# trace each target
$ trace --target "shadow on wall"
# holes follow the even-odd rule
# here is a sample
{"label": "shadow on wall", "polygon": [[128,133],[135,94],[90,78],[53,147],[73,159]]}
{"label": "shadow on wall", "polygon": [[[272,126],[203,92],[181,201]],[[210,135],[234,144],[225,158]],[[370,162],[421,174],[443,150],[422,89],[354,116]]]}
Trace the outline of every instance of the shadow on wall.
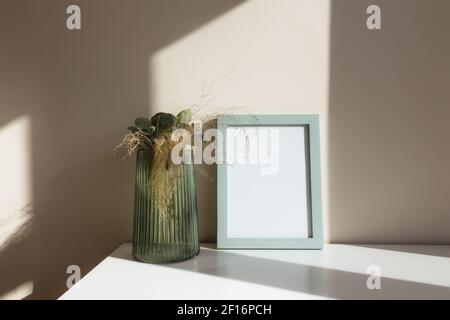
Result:
{"label": "shadow on wall", "polygon": [[80,265],[83,275],[122,242],[130,238],[132,217],[134,166],[133,160],[122,161],[112,156],[112,149],[120,140],[130,122],[137,116],[147,114],[153,109],[149,104],[149,57],[158,49],[165,46],[242,2],[242,0],[151,0],[123,1],[119,0],[77,1],[82,11],[82,31],[68,31],[65,26],[66,8],[73,1],[45,0],[37,2],[30,0],[3,0],[0,5],[0,103],[1,107],[0,128],[21,115],[29,115],[31,119],[33,214],[31,231],[25,239],[14,241],[0,252],[0,297],[31,281],[35,289],[28,298],[57,298],[65,289],[68,265]]}
{"label": "shadow on wall", "polygon": [[[351,0],[343,1],[332,1],[330,59],[330,98],[329,113],[330,241],[338,243],[346,242],[361,243],[450,243],[450,148],[448,142],[450,135],[450,90],[450,42],[447,37],[450,31],[447,15],[450,9],[450,2],[445,0],[426,1],[422,0],[372,1]],[[371,4],[378,4],[382,11],[382,30],[371,31],[366,28],[366,8]]]}

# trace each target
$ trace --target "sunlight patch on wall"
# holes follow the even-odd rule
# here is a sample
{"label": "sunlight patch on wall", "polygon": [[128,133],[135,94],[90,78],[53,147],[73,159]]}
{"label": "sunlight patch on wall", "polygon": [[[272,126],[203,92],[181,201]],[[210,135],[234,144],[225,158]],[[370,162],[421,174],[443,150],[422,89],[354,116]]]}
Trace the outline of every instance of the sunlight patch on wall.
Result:
{"label": "sunlight patch on wall", "polygon": [[29,231],[32,215],[32,185],[30,156],[31,150],[31,145],[30,141],[31,133],[31,120],[29,116],[23,116],[14,120],[0,129],[0,148],[3,152],[0,161],[0,250],[14,242],[19,241],[25,237]]}
{"label": "sunlight patch on wall", "polygon": [[21,300],[25,298],[33,293],[34,285],[33,281],[29,281],[19,286],[12,290],[7,293],[0,296],[0,300]]}
{"label": "sunlight patch on wall", "polygon": [[[149,58],[150,108],[151,113],[162,111],[175,113],[181,109],[198,103],[203,111],[200,115],[213,113],[288,114],[319,114],[321,127],[322,189],[325,226],[327,225],[328,199],[328,114],[329,80],[330,6],[330,0],[248,0],[175,42],[161,49]],[[324,239],[328,240],[328,229],[325,227]]]}
{"label": "sunlight patch on wall", "polygon": [[251,0],[246,1],[177,41],[161,49],[150,58],[149,69],[152,84],[150,101],[154,111],[173,111],[180,106],[197,102],[203,91],[210,91],[211,106],[243,106],[243,112],[276,113],[297,112],[326,112],[328,96],[329,14],[330,7],[329,1],[305,0]]}

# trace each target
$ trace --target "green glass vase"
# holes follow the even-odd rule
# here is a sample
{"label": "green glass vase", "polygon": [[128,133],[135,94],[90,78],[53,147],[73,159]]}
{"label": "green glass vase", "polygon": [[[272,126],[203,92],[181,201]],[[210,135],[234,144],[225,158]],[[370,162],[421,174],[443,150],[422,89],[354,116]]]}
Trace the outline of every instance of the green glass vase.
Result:
{"label": "green glass vase", "polygon": [[136,168],[136,179],[133,234],[133,257],[137,260],[149,263],[167,263],[189,259],[199,254],[196,189],[194,170],[193,164],[179,164],[179,174],[177,180],[177,184],[164,217],[162,217],[160,211],[155,204],[149,187],[154,152],[141,150],[137,153]]}

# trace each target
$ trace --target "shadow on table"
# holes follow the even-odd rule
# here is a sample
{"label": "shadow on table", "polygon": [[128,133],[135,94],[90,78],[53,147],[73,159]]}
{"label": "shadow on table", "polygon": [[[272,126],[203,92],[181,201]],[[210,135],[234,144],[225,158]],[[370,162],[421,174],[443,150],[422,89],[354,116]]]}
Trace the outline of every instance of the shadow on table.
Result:
{"label": "shadow on table", "polygon": [[[450,288],[446,287],[420,283],[383,277],[381,281],[381,290],[369,290],[366,286],[368,275],[313,266],[242,255],[226,251],[215,251],[212,246],[203,246],[198,258],[172,264],[165,265],[166,267],[210,275],[298,292],[336,299],[450,299]],[[131,255],[131,246],[123,246],[111,256],[112,257],[134,261]]]}

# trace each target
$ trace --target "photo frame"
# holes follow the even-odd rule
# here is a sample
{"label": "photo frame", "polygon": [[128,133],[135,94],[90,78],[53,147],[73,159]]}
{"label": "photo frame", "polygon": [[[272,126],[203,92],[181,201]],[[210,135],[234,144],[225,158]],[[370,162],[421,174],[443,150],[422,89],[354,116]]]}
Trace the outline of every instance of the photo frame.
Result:
{"label": "photo frame", "polygon": [[222,162],[218,162],[217,172],[218,202],[218,218],[217,247],[223,249],[321,249],[323,245],[320,158],[320,131],[318,115],[224,115],[218,117],[218,129],[221,134],[222,140],[220,151]]}

